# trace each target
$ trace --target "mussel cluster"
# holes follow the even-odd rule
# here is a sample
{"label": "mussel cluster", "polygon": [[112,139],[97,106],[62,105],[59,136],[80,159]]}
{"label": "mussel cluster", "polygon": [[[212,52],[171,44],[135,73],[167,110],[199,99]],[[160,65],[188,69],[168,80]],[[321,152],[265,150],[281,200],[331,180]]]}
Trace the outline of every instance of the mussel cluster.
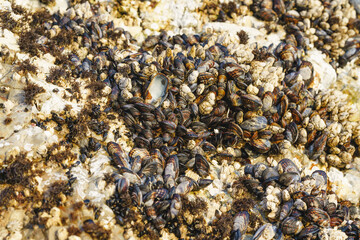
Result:
{"label": "mussel cluster", "polygon": [[[110,97],[111,106],[115,111],[119,111],[134,143],[134,148],[127,155],[115,141],[108,143],[107,148],[110,155],[120,170],[116,178],[117,194],[109,203],[120,218],[126,217],[129,207],[122,208],[122,203],[126,202],[123,196],[131,196],[138,210],[159,230],[175,219],[181,207],[181,199],[190,192],[198,190],[211,184],[210,163],[213,158],[219,161],[251,158],[264,154],[281,154],[285,142],[295,145],[303,145],[310,159],[324,158],[328,149],[327,143],[330,135],[334,135],[327,127],[334,123],[343,122],[348,119],[350,113],[342,120],[335,118],[329,100],[322,102],[324,94],[311,88],[314,83],[314,69],[310,61],[301,60],[301,49],[290,42],[282,42],[276,47],[272,46],[259,48],[255,46],[250,60],[238,60],[236,52],[224,45],[214,36],[204,33],[200,35],[177,35],[170,37],[164,31],[161,35],[149,37],[144,44],[145,51],[130,54],[116,62],[118,71],[104,81],[112,89]],[[287,186],[302,181],[298,169],[286,170],[281,174],[277,170],[269,168],[264,176],[266,181],[277,179],[280,184]],[[354,148],[350,138],[348,142],[335,142],[350,154],[350,161],[340,166],[351,163]],[[276,76],[277,81],[267,84],[270,80],[259,72],[259,68],[279,72]],[[255,194],[262,197],[263,193],[258,180],[249,180],[246,184],[256,189]],[[283,229],[284,234],[293,234],[291,230]]]}
{"label": "mussel cluster", "polygon": [[[254,194],[261,200],[260,207],[266,214],[269,221],[274,224],[268,223],[262,226],[254,235],[253,239],[258,239],[265,233],[264,229],[268,229],[267,234],[271,233],[271,236],[267,235],[267,239],[271,239],[276,235],[275,239],[282,239],[284,235],[289,235],[299,239],[324,239],[326,228],[334,228],[336,227],[347,235],[347,239],[358,239],[360,232],[360,221],[359,208],[355,206],[348,201],[339,201],[336,195],[328,190],[328,178],[326,172],[321,170],[314,170],[311,175],[302,176],[298,167],[289,159],[285,158],[278,162],[277,166],[272,167],[260,162],[253,165],[250,164],[246,165],[244,170],[246,177],[243,181],[248,190]],[[249,219],[248,214],[242,220],[242,229],[246,230]]]}
{"label": "mussel cluster", "polygon": [[272,22],[279,24],[284,25],[289,39],[296,42],[299,47],[306,49],[309,43],[313,43],[317,49],[321,50],[335,60],[339,60],[339,65],[343,66],[348,62],[358,57],[360,53],[358,47],[359,41],[357,36],[360,28],[359,20],[356,16],[355,8],[348,3],[333,1],[298,1],[268,0],[256,0],[250,7],[255,16],[265,21]]}

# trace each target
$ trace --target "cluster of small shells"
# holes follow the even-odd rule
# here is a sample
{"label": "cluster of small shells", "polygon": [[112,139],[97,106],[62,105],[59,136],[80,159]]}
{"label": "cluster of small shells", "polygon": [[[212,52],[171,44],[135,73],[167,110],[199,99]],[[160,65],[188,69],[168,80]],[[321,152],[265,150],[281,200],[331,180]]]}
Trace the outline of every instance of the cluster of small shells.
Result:
{"label": "cluster of small shells", "polygon": [[279,0],[275,1],[267,0],[254,1],[252,9],[258,17],[266,21],[277,21],[282,22],[289,34],[296,38],[297,42],[301,39],[302,44],[301,47],[306,48],[309,43],[313,44],[317,48],[328,54],[333,59],[337,59],[340,57],[339,63],[342,65],[354,58],[357,54],[355,49],[358,44],[357,35],[359,30],[359,26],[355,8],[350,2],[344,1],[292,1],[294,2]]}
{"label": "cluster of small shells", "polygon": [[[307,51],[314,46],[327,54],[333,67],[341,67],[357,59],[360,52],[358,36],[360,25],[354,6],[346,1],[308,1],[256,0],[239,2],[202,2],[126,1],[92,4],[71,2],[72,7],[61,13],[50,13],[46,8],[32,12],[9,2],[1,13],[0,25],[4,36],[18,37],[14,47],[1,43],[1,105],[4,122],[1,144],[4,158],[0,172],[1,197],[4,201],[0,222],[8,221],[0,231],[0,236],[15,239],[26,237],[67,239],[94,238],[162,238],[242,239],[251,235],[253,239],[281,239],[289,237],[300,239],[358,239],[360,231],[358,199],[352,203],[332,192],[326,169],[333,167],[341,170],[358,169],[360,137],[359,113],[354,105],[350,104],[347,95],[337,90],[318,90],[318,83],[322,81],[310,60],[306,60]],[[250,27],[235,34],[219,32],[210,27],[200,31],[203,24],[209,22],[238,22],[250,15],[265,21],[263,32],[286,31],[286,36],[279,42],[260,45],[253,39],[249,43]],[[44,136],[11,148],[6,140],[16,141],[27,124]],[[301,164],[323,169],[312,171],[301,169]],[[169,7],[175,13],[171,20],[165,14]],[[40,66],[48,61],[50,67]]]}
{"label": "cluster of small shells", "polygon": [[235,22],[244,16],[254,16],[265,21],[268,25],[269,31],[277,31],[279,25],[283,26],[289,36],[299,42],[299,47],[307,49],[310,43],[328,55],[333,62],[334,67],[343,66],[358,56],[358,47],[359,21],[356,11],[359,11],[358,3],[353,1],[354,5],[347,1],[310,1],[257,0],[240,2],[232,1],[226,1],[221,3],[205,2],[201,8],[206,14],[204,17],[210,21],[227,21],[233,18]]}
{"label": "cluster of small shells", "polygon": [[[254,165],[246,165],[245,170],[246,177],[244,180],[245,186],[253,193],[262,200],[259,205],[260,209],[267,214],[267,218],[272,222],[280,221],[279,225],[266,223],[255,233],[254,239],[264,238],[265,230],[268,229],[269,238],[282,239],[282,234],[294,236],[298,239],[310,239],[317,238],[322,239],[327,237],[326,229],[329,227],[333,228],[338,227],[337,233],[341,239],[355,237],[358,235],[359,223],[359,208],[348,201],[344,201],[338,202],[338,197],[333,193],[327,191],[328,187],[328,177],[325,171],[319,170],[314,171],[311,176],[307,175],[300,178],[301,173],[297,167],[290,159],[284,158],[275,167],[267,166],[263,163],[258,163]],[[247,211],[241,212],[242,218],[238,220],[240,235],[245,233],[249,220],[249,215]]]}

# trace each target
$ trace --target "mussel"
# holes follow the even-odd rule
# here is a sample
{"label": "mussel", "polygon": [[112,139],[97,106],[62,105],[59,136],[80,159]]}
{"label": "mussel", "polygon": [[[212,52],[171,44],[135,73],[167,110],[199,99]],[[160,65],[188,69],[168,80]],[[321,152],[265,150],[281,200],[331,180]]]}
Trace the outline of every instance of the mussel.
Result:
{"label": "mussel", "polygon": [[282,232],[287,235],[297,235],[304,227],[303,223],[298,219],[294,217],[288,217],[282,222],[281,226]]}
{"label": "mussel", "polygon": [[156,107],[160,106],[166,98],[167,97],[169,84],[169,80],[164,74],[158,73],[152,77],[149,85],[145,93],[145,103],[149,103],[155,106]]}

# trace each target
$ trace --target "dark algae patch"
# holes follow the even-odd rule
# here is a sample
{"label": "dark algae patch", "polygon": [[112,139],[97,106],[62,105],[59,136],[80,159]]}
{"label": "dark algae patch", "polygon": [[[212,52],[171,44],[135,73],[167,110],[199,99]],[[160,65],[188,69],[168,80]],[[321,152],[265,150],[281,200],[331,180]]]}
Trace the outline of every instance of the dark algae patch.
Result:
{"label": "dark algae patch", "polygon": [[35,65],[31,64],[29,59],[27,59],[24,61],[19,63],[17,67],[17,71],[20,71],[24,73],[28,73],[35,74],[37,71],[37,67]]}
{"label": "dark algae patch", "polygon": [[30,105],[32,104],[35,97],[39,94],[45,92],[45,90],[44,88],[37,85],[33,83],[28,83],[26,87],[24,89],[24,93],[25,97],[24,101],[25,103]]}

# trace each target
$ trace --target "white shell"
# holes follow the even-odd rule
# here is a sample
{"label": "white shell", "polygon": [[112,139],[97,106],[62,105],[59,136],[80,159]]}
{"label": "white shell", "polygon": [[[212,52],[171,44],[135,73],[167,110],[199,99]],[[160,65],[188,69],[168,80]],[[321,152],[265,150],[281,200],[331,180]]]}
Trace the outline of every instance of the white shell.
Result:
{"label": "white shell", "polygon": [[152,79],[145,93],[145,103],[149,103],[157,107],[161,105],[165,99],[167,95],[168,86],[169,84],[169,80],[165,75],[158,73],[152,77]]}

